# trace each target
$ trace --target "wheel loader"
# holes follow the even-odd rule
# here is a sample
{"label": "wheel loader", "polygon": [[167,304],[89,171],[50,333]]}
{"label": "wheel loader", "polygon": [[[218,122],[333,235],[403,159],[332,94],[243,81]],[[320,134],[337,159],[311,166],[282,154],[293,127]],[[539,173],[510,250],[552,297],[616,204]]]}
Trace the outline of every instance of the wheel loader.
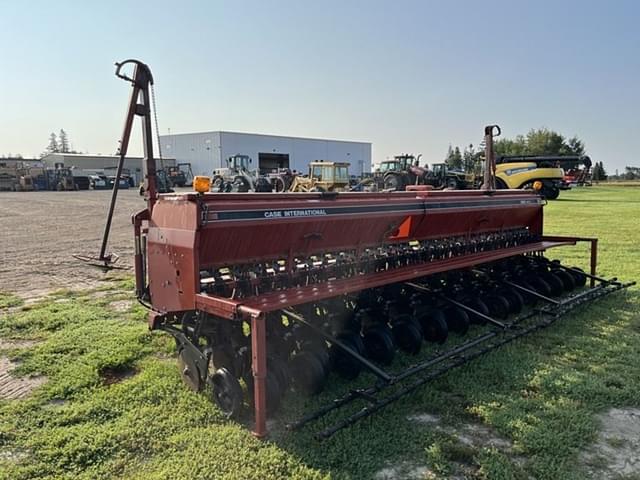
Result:
{"label": "wheel loader", "polygon": [[269,181],[263,177],[260,177],[257,169],[251,169],[252,158],[247,155],[237,154],[227,159],[227,167],[213,170],[212,191],[217,192],[233,192],[244,193],[252,191],[259,192],[271,192],[271,185]]}

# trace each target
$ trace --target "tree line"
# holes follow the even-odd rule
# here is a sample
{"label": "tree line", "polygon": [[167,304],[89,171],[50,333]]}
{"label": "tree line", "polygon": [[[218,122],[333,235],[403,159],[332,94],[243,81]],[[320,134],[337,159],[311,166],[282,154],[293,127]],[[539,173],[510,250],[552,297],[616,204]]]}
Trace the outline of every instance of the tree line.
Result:
{"label": "tree line", "polygon": [[57,136],[55,132],[52,132],[49,136],[49,141],[47,146],[43,155],[53,153],[80,153],[76,151],[71,149],[70,145],[70,141],[67,132],[62,128]]}
{"label": "tree line", "polygon": [[[513,138],[498,138],[494,144],[496,156],[542,155],[567,156],[582,156],[586,154],[585,143],[576,136],[568,138],[559,133],[547,128],[530,129],[526,135],[518,135]],[[449,168],[474,173],[480,173],[484,159],[484,146],[480,145],[477,149],[472,143],[461,150],[459,146],[452,147],[450,144],[444,161]],[[605,180],[607,175],[602,162],[594,162],[592,176],[594,180]]]}

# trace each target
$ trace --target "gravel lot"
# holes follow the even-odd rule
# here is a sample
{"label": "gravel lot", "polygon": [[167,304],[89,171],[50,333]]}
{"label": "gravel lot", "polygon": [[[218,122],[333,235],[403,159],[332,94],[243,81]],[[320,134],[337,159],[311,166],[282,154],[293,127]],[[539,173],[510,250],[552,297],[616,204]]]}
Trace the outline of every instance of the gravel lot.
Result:
{"label": "gravel lot", "polygon": [[[111,191],[98,191],[50,192],[0,192],[0,291],[12,292],[26,298],[40,297],[49,291],[62,288],[84,288],[98,285],[105,274],[101,270],[87,265],[74,258],[72,254],[98,255]],[[136,188],[119,191],[108,250],[121,256],[117,265],[131,268],[133,251],[133,234],[130,217],[132,213],[144,208],[144,203]]]}

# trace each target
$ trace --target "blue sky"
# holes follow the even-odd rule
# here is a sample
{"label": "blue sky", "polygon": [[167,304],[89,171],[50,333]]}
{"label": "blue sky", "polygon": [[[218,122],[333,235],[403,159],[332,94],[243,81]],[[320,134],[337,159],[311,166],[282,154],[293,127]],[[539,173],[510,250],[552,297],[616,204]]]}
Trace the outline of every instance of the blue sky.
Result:
{"label": "blue sky", "polygon": [[[508,137],[542,125],[584,139],[589,153],[610,171],[640,162],[637,144],[640,128],[640,1],[546,1],[385,1],[182,1],[0,1],[0,49],[3,66],[0,78],[0,154],[17,153],[29,156],[42,152],[50,132],[66,128],[75,149],[97,153],[115,152],[130,86],[113,76],[113,62],[132,57],[148,62],[154,72],[161,132],[228,130],[371,141],[375,162],[399,152],[422,153],[429,162],[442,160],[449,144],[479,143],[484,124],[498,123]],[[139,150],[138,129],[131,150]]]}

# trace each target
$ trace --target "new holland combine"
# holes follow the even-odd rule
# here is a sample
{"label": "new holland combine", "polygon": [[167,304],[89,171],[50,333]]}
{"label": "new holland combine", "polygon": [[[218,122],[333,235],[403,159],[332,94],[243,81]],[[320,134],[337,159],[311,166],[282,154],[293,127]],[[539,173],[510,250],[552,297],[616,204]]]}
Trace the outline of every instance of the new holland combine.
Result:
{"label": "new holland combine", "polygon": [[[428,190],[426,186],[410,186],[406,192],[369,193],[343,192],[287,193],[210,193],[210,179],[196,176],[192,193],[157,195],[149,90],[154,81],[147,65],[129,59],[117,66],[116,74],[133,85],[121,146],[120,157],[125,157],[135,115],[142,116],[147,180],[147,207],[133,216],[136,296],[149,310],[149,328],[170,334],[176,341],[180,372],[186,384],[195,391],[208,391],[221,412],[235,418],[245,409],[254,409],[256,436],[267,435],[266,418],[278,408],[285,393],[316,394],[329,382],[340,377],[371,385],[351,389],[322,408],[288,424],[291,429],[299,428],[344,407],[348,412],[332,426],[326,426],[317,434],[321,438],[376,412],[447,371],[511,341],[548,326],[574,307],[631,285],[596,275],[597,239],[547,236],[543,232],[543,200],[533,192],[495,189],[493,146],[494,126],[485,128],[487,166],[483,190],[445,191]],[[558,263],[545,256],[549,250],[586,241],[591,245],[590,272]],[[109,268],[114,257],[105,253],[117,193],[115,187],[98,263]],[[133,66],[133,75],[123,74],[124,66]]]}

